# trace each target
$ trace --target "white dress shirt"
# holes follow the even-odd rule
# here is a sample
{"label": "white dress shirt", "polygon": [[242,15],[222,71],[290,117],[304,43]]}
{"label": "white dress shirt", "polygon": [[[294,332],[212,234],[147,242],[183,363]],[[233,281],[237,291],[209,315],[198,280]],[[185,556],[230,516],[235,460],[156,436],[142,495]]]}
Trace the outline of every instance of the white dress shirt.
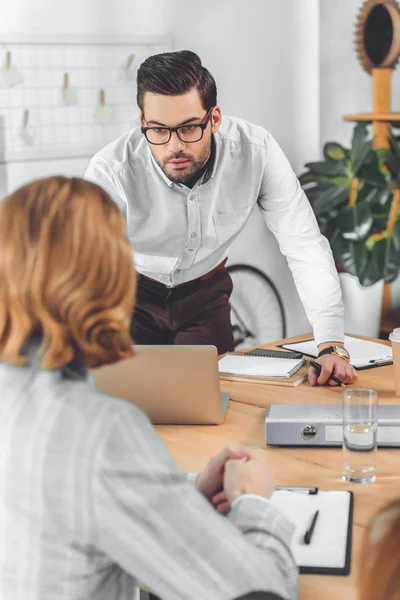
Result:
{"label": "white dress shirt", "polygon": [[245,225],[256,203],[262,212],[266,223],[277,239],[281,251],[286,257],[317,342],[344,341],[343,307],[339,280],[328,241],[321,234],[311,206],[279,145],[266,130],[241,119],[224,116],[219,132],[215,136],[215,159],[211,176],[205,181],[204,175],[191,189],[182,184],[175,184],[168,179],[153,159],[149,146],[140,129],[135,128],[106,146],[91,161],[84,177],[97,183],[107,190],[125,215],[128,235],[134,254],[137,271],[170,287],[195,279],[210,271],[226,257],[228,249]]}

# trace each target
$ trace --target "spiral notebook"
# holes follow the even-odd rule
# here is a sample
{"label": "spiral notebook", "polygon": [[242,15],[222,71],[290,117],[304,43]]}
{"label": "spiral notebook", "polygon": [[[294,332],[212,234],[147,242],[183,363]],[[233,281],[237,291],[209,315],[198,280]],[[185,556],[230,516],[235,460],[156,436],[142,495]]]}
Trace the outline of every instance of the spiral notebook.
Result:
{"label": "spiral notebook", "polygon": [[245,353],[247,354],[228,354],[219,361],[219,370],[221,377],[225,375],[228,376],[253,378],[291,378],[305,363],[304,359],[288,358],[278,358],[271,356],[263,356]]}
{"label": "spiral notebook", "polygon": [[300,359],[304,356],[301,352],[291,351],[287,352],[273,349],[256,348],[250,351],[235,351],[231,353],[232,355],[249,356],[254,356],[272,358]]}

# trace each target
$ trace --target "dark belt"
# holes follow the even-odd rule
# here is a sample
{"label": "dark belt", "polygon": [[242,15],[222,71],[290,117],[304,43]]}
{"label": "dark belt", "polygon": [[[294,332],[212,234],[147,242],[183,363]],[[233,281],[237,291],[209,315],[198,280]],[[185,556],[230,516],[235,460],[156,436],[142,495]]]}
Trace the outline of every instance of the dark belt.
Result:
{"label": "dark belt", "polygon": [[[174,288],[178,288],[187,285],[192,284],[199,281],[203,281],[211,279],[217,272],[224,268],[226,263],[228,259],[226,257],[222,262],[209,272],[200,277],[193,280],[176,285]],[[164,284],[147,276],[142,274],[139,275],[144,278],[153,282],[159,283],[164,286]]]}

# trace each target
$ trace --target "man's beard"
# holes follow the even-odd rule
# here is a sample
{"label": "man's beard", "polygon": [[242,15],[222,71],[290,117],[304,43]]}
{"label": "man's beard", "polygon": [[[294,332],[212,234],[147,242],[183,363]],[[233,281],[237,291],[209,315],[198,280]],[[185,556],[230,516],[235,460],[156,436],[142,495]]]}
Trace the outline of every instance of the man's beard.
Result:
{"label": "man's beard", "polygon": [[[189,187],[193,186],[200,178],[204,171],[211,154],[211,139],[210,143],[203,153],[195,160],[192,155],[183,152],[172,154],[162,161],[162,162],[153,155],[156,162],[168,179],[174,183],[187,185]],[[186,158],[191,161],[189,166],[181,170],[174,170],[168,163],[168,161],[182,159]]]}

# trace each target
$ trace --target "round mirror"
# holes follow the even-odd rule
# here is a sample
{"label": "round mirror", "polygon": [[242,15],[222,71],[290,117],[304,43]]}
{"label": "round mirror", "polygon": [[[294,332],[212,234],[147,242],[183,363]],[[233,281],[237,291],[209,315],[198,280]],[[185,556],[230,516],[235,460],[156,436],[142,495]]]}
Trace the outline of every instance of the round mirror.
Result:
{"label": "round mirror", "polygon": [[364,69],[369,73],[374,68],[394,68],[400,55],[400,8],[396,0],[367,0],[363,5],[360,11],[356,28],[356,45],[359,60]]}

